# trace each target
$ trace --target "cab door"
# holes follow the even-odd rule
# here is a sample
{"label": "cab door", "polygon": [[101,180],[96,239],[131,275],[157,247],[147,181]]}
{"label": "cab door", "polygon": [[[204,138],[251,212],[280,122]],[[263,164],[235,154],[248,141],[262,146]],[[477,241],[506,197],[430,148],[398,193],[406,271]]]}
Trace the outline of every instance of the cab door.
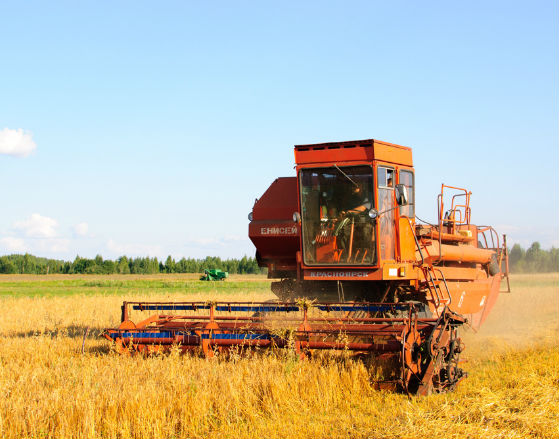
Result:
{"label": "cab door", "polygon": [[377,173],[378,203],[378,210],[380,214],[379,222],[379,238],[380,256],[382,260],[395,260],[395,198],[394,196],[395,172],[394,168],[383,166],[377,166]]}

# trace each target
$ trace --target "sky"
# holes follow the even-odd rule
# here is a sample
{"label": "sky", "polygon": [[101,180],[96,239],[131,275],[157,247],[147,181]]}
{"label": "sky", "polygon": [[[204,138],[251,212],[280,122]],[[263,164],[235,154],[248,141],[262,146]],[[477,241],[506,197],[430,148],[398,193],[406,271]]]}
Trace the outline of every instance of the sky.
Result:
{"label": "sky", "polygon": [[289,1],[279,2],[235,1],[99,1],[52,1],[0,1],[0,183],[3,188],[0,221],[0,254],[23,253],[68,260],[77,256],[115,258],[119,256],[230,257],[253,256],[255,250],[248,237],[248,212],[276,177],[294,175],[293,145],[373,138],[412,147],[416,176],[416,214],[427,221],[436,219],[436,198],[442,183],[471,189],[472,223],[490,225],[525,247],[538,240],[544,249],[559,245],[558,204],[558,6],[556,1],[389,2],[383,1]]}

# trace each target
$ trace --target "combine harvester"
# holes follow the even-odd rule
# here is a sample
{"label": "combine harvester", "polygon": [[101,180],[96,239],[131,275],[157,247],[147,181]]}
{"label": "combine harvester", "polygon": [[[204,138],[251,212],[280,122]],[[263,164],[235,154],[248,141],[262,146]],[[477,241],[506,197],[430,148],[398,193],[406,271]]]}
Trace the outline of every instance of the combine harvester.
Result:
{"label": "combine harvester", "polygon": [[[465,323],[476,329],[483,323],[498,297],[502,277],[509,274],[505,235],[502,243],[492,227],[471,224],[470,192],[464,189],[443,185],[438,198],[437,224],[418,224],[415,215],[415,183],[411,148],[371,139],[367,140],[295,146],[296,177],[277,178],[257,202],[249,216],[249,236],[257,249],[256,256],[259,266],[268,268],[268,278],[279,279],[271,284],[278,301],[273,303],[207,302],[124,302],[120,328],[107,330],[104,336],[115,342],[119,352],[160,352],[176,346],[185,351],[201,351],[209,357],[232,348],[292,348],[303,358],[319,350],[340,350],[390,365],[389,376],[379,384],[422,395],[452,390],[466,374],[457,366],[463,346],[457,332]],[[151,313],[149,317],[138,323],[130,321],[131,312]]]}
{"label": "combine harvester", "polygon": [[228,273],[218,269],[205,269],[203,274],[200,278],[200,280],[207,281],[224,281],[228,277]]}

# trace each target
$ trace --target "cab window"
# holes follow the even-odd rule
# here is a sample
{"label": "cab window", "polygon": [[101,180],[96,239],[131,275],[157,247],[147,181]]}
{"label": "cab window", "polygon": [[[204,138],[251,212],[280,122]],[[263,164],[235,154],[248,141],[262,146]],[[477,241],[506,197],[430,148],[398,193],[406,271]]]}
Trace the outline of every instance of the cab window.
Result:
{"label": "cab window", "polygon": [[369,213],[374,204],[373,169],[370,165],[348,166],[336,166],[330,167],[300,170],[301,209],[303,252],[304,263],[308,265],[376,265],[376,222],[370,218]]}
{"label": "cab window", "polygon": [[407,189],[409,203],[405,206],[400,206],[400,215],[404,215],[413,218],[415,215],[414,182],[414,175],[412,171],[406,170],[400,170],[399,175],[399,183],[405,185]]}
{"label": "cab window", "polygon": [[390,168],[382,167],[378,167],[377,171],[378,187],[381,188],[394,188],[394,170]]}

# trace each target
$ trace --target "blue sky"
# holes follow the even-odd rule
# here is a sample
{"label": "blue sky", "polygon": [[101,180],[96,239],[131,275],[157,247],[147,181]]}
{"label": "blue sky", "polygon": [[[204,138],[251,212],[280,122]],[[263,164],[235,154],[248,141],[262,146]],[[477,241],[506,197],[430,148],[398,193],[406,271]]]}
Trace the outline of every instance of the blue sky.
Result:
{"label": "blue sky", "polygon": [[557,3],[552,1],[512,2],[171,2],[62,2],[0,2],[0,181],[4,189],[0,222],[0,254],[26,251],[44,256],[73,260],[76,255],[114,257],[122,255],[238,257],[255,253],[247,235],[247,215],[253,203],[276,177],[293,175],[293,144],[373,138],[413,147],[416,175],[418,216],[432,221],[436,215],[436,197],[442,182],[471,189],[473,223],[490,224],[524,246],[538,239],[544,248],[559,246],[558,208],[558,84]]}

